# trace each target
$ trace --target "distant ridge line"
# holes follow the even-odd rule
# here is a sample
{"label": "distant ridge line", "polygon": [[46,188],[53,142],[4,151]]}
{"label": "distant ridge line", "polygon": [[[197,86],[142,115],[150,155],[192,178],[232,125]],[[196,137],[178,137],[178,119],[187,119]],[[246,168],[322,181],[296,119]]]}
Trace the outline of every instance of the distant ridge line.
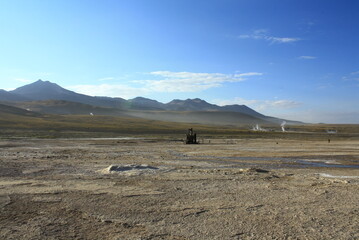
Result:
{"label": "distant ridge line", "polygon": [[[157,111],[181,111],[204,112],[208,111],[225,112],[232,112],[244,114],[254,118],[253,121],[258,118],[258,121],[265,121],[280,123],[282,119],[266,116],[252,109],[245,105],[240,105],[236,104],[232,105],[220,106],[206,102],[206,101],[198,98],[182,100],[175,99],[167,103],[163,103],[150,99],[142,97],[137,97],[132,99],[126,100],[122,98],[118,98],[93,96],[89,96],[84,94],[80,94],[66,89],[54,83],[47,81],[38,80],[38,81],[28,84],[11,91],[0,90],[0,102],[16,102],[47,101],[51,100],[73,102],[99,107],[113,108],[119,110]],[[75,109],[71,109],[70,113],[76,113]],[[60,112],[65,111],[65,105]],[[290,125],[290,121],[286,120],[289,123]]]}

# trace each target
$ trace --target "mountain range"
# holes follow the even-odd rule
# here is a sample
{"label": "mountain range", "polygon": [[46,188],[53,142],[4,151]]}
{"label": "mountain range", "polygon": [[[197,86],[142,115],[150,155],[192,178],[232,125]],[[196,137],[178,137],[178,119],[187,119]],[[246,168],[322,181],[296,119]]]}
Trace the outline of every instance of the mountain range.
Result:
{"label": "mountain range", "polygon": [[[240,123],[244,124],[267,123],[280,123],[284,120],[266,116],[244,105],[232,105],[220,106],[212,104],[198,98],[193,99],[181,100],[176,99],[168,103],[162,103],[148,98],[138,97],[132,99],[126,100],[122,98],[118,98],[91,96],[77,93],[66,89],[54,83],[47,81],[38,80],[36,82],[23,86],[11,91],[0,90],[0,103],[41,113],[60,114],[87,114],[122,116],[129,116],[133,117],[157,120],[202,123],[227,124],[235,124]],[[299,123],[293,122],[286,120],[289,123]]]}

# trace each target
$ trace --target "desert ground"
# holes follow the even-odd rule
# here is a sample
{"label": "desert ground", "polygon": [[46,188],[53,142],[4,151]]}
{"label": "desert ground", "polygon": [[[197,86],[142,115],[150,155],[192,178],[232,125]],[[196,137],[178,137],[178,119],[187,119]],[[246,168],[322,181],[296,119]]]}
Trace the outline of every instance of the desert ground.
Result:
{"label": "desert ground", "polygon": [[322,139],[298,139],[258,138],[244,139],[239,138],[224,139],[214,138],[201,140],[201,144],[186,145],[179,141],[159,137],[117,138],[71,138],[54,139],[12,138],[0,140],[0,239],[359,239],[359,139],[340,139],[329,142]]}

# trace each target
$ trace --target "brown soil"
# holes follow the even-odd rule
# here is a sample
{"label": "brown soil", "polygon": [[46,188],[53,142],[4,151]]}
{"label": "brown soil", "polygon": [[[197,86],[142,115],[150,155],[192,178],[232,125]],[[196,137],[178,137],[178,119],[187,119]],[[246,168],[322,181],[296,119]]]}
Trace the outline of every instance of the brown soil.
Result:
{"label": "brown soil", "polygon": [[[359,141],[310,141],[267,139],[236,139],[226,140],[220,139],[204,140],[205,144],[185,145],[179,142],[138,139],[61,139],[53,140],[19,139],[15,140],[0,140],[0,239],[283,239],[359,239],[359,151]],[[108,171],[110,165],[117,165],[120,171]],[[130,165],[137,169],[127,169]],[[345,164],[352,166],[344,169]]]}

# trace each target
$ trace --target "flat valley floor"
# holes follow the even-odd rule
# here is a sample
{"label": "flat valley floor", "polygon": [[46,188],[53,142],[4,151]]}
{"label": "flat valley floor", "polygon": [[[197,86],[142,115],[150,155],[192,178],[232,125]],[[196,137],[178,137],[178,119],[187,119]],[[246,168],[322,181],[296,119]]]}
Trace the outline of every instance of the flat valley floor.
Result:
{"label": "flat valley floor", "polygon": [[325,141],[268,139],[205,139],[201,145],[186,145],[180,142],[161,139],[115,138],[111,139],[0,139],[0,239],[195,239],[359,239],[359,140],[333,140],[329,143]]}

